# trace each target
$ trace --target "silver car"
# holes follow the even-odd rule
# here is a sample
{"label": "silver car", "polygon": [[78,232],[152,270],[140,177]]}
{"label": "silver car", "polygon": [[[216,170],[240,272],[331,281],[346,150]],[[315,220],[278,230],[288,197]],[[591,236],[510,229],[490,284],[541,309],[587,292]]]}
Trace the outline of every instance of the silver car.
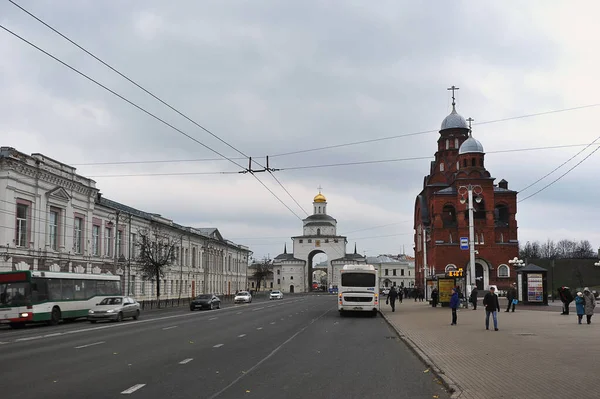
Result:
{"label": "silver car", "polygon": [[111,297],[104,297],[96,306],[89,310],[87,318],[91,323],[95,323],[99,320],[110,320],[119,322],[123,320],[123,318],[131,317],[136,321],[140,315],[140,304],[132,298],[124,296],[115,296]]}
{"label": "silver car", "polygon": [[234,299],[234,303],[238,304],[239,303],[251,303],[252,301],[252,297],[250,293],[246,291],[242,291],[235,295]]}

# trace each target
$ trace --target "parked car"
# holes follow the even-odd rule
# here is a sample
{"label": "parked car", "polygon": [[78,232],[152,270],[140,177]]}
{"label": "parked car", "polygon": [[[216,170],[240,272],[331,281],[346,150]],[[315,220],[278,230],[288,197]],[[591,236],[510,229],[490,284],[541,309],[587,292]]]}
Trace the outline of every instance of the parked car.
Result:
{"label": "parked car", "polygon": [[270,292],[270,300],[277,299],[283,299],[283,293],[281,291],[277,290]]}
{"label": "parked car", "polygon": [[138,320],[140,313],[140,304],[132,298],[123,296],[118,296],[114,297],[106,297],[92,308],[88,312],[87,320],[94,324],[99,320],[110,320],[119,322],[128,317],[132,317],[134,320]]}
{"label": "parked car", "polygon": [[190,303],[190,311],[193,311],[199,308],[202,309],[210,309],[208,310],[220,309],[221,300],[216,295],[212,294],[202,294],[193,299]]}
{"label": "parked car", "polygon": [[251,303],[252,301],[252,296],[249,292],[245,291],[242,291],[235,295],[234,299],[234,303]]}

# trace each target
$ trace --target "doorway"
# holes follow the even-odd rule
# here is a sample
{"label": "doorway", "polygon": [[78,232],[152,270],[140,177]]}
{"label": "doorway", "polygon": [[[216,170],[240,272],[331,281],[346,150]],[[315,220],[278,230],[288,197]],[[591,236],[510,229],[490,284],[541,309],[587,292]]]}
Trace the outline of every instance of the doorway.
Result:
{"label": "doorway", "polygon": [[289,291],[290,293],[294,293],[294,285],[290,285]]}
{"label": "doorway", "polygon": [[475,268],[475,270],[476,286],[478,290],[483,290],[484,288],[484,271],[483,267],[480,263],[476,263]]}

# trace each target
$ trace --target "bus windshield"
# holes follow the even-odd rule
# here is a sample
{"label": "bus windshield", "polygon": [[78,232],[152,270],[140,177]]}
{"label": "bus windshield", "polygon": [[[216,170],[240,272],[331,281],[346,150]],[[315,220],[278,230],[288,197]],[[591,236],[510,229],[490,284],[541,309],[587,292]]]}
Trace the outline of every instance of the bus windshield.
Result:
{"label": "bus windshield", "polygon": [[376,287],[376,278],[375,274],[371,273],[343,273],[341,277],[342,286],[347,287]]}
{"label": "bus windshield", "polygon": [[10,283],[0,283],[0,306],[20,306],[27,305],[31,304],[31,299],[30,282],[12,282]]}

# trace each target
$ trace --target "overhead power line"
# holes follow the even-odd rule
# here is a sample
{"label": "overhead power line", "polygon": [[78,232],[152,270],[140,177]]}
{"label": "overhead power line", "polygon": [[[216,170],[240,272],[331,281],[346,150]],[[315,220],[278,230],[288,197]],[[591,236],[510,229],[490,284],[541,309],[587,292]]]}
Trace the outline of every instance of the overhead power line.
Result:
{"label": "overhead power line", "polygon": [[[215,150],[193,137],[147,110],[116,92],[67,63],[19,35],[11,30],[0,24],[0,28],[39,51],[58,62],[69,69],[99,86],[100,87],[143,112],[158,121],[178,132],[186,137],[216,154],[228,160],[242,169],[241,173],[247,172],[247,169],[228,157]],[[301,220],[303,219],[299,216],[286,204],[264,183],[253,173],[251,173],[252,176],[295,216]]]}
{"label": "overhead power line", "polygon": [[[306,211],[296,200],[280,181],[272,174],[268,165],[269,161],[267,156],[267,162],[265,166],[254,160],[243,152],[226,141],[205,127],[153,93],[100,58],[70,38],[12,0],[9,0],[9,2],[61,37],[87,54],[147,94],[156,100],[207,133],[241,155],[250,160],[248,170],[252,174],[260,172],[268,171],[274,179],[298,206],[301,209],[308,215]],[[251,166],[252,162],[260,166],[264,170],[253,170]]]}

